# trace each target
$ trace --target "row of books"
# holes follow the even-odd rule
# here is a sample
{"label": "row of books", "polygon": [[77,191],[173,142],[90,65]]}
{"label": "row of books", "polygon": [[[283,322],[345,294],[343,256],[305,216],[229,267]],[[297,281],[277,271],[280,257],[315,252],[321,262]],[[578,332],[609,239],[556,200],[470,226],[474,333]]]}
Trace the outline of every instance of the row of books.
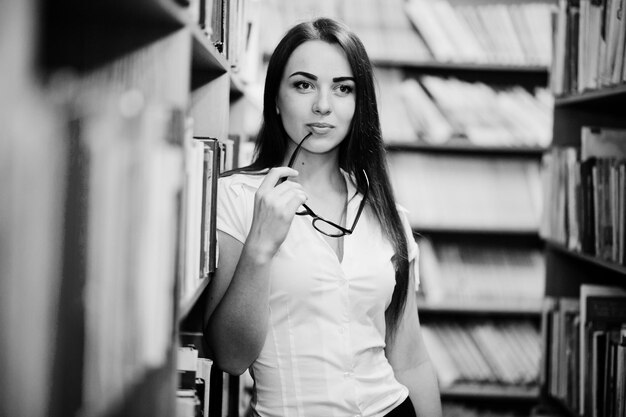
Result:
{"label": "row of books", "polygon": [[281,0],[266,1],[263,21],[270,21],[262,50],[269,54],[289,26],[304,19],[319,16],[334,17],[347,23],[362,39],[371,58],[376,61],[406,64],[417,64],[431,61],[515,65],[549,65],[551,57],[551,35],[550,4],[534,3],[510,5],[498,4],[455,4],[446,0],[429,1],[413,0],[406,2],[402,0],[369,0],[365,1],[315,0],[292,2]]}
{"label": "row of books", "polygon": [[549,65],[551,58],[551,5],[547,3],[520,3],[516,4],[496,3],[469,4],[465,2],[456,3],[446,0],[408,0],[406,4],[406,12],[423,38],[437,61],[446,62],[505,64],[512,65]]}
{"label": "row of books", "polygon": [[185,179],[183,208],[184,212],[182,233],[183,233],[185,263],[181,266],[182,270],[179,285],[180,300],[184,303],[195,295],[201,280],[208,279],[217,267],[218,257],[216,230],[216,215],[217,181],[220,174],[237,166],[239,149],[239,136],[233,135],[227,138],[193,137],[193,120],[188,118],[184,142],[185,158]]}
{"label": "row of books", "polygon": [[602,259],[620,264],[626,264],[626,246],[625,242],[626,230],[626,129],[617,129],[583,126],[581,130],[581,148],[568,147],[554,148],[544,155],[543,166],[544,192],[546,196],[553,196],[543,215],[540,233],[546,238],[564,245],[573,250],[596,256]]}
{"label": "row of books", "polygon": [[411,25],[410,21],[403,10],[404,0],[300,0],[296,2],[281,0],[266,0],[263,5],[262,18],[263,23],[262,50],[266,55],[271,53],[286,30],[294,24],[303,20],[322,16],[334,18],[344,22],[357,33],[364,44],[371,59],[376,62],[405,63],[413,63],[428,62],[432,60],[432,55],[423,40]]}
{"label": "row of books", "polygon": [[594,1],[588,0],[559,0],[555,21],[556,25],[553,36],[554,52],[551,75],[551,87],[556,95],[581,92],[626,82],[626,24],[623,15],[623,0]]}
{"label": "row of books", "polygon": [[543,334],[545,347],[545,362],[542,369],[542,379],[548,393],[559,400],[576,414],[592,417],[623,417],[626,413],[626,292],[623,288],[584,284],[580,288],[580,296],[575,298],[548,298],[545,305]]}
{"label": "row of books", "polygon": [[543,255],[540,250],[520,247],[508,247],[494,244],[488,245],[466,244],[447,242],[433,242],[427,238],[423,238],[419,240],[420,252],[420,291],[427,305],[487,306],[509,308],[538,307],[543,296],[545,283],[544,272],[545,264]]}
{"label": "row of books", "polygon": [[213,361],[210,359],[199,357],[198,350],[194,344],[184,346],[179,346],[177,353],[177,370],[178,378],[176,406],[177,412],[175,417],[208,417],[211,394],[211,374],[213,367]]}
{"label": "row of books", "polygon": [[458,138],[478,146],[521,147],[546,147],[551,141],[553,98],[547,89],[541,87],[534,92],[530,92],[519,86],[496,87],[480,82],[468,82],[453,78],[446,78],[435,76],[423,76],[418,79],[404,78],[398,69],[377,69],[376,74],[379,82],[380,112],[384,139],[391,143],[415,143],[446,144]]}
{"label": "row of books", "polygon": [[532,322],[524,320],[516,321],[496,321],[486,320],[464,323],[442,321],[421,324],[424,341],[431,356],[441,388],[451,387],[459,383],[490,384],[508,386],[529,386],[538,384],[541,348],[540,343],[540,332]]}
{"label": "row of books", "polygon": [[210,41],[227,59],[235,71],[241,70],[241,65],[248,62],[249,58],[247,52],[251,49],[258,53],[256,46],[258,39],[258,22],[257,9],[259,0],[179,0],[185,3],[190,14],[192,21],[196,22]]}
{"label": "row of books", "polygon": [[220,369],[211,359],[207,358],[208,354],[206,342],[201,332],[194,332],[182,331],[179,335],[179,343],[177,349],[176,367],[178,375],[177,380],[177,417],[227,417],[248,415],[253,383],[250,373],[246,371],[240,376],[232,376]]}
{"label": "row of books", "polygon": [[400,152],[388,152],[388,158],[392,185],[399,203],[409,211],[409,219],[412,226],[418,232],[431,229],[481,231],[537,232],[539,223],[542,208],[542,200],[539,161],[507,158],[495,158],[491,156],[477,156],[470,158],[455,155]]}
{"label": "row of books", "polygon": [[193,138],[192,123],[188,123],[184,144],[185,154],[185,173],[183,233],[185,263],[183,263],[179,290],[180,298],[184,301],[193,295],[201,279],[208,279],[210,273],[216,269],[217,261],[215,218],[215,203],[218,179],[222,157],[218,139],[211,138]]}
{"label": "row of books", "polygon": [[71,358],[82,365],[82,398],[81,413],[85,415],[104,415],[150,370],[160,369],[167,364],[173,341],[178,239],[179,203],[184,181],[183,174],[184,155],[182,149],[183,111],[150,103],[137,91],[129,91],[118,96],[102,97],[87,103],[77,103],[75,113],[68,119],[69,153],[69,178],[67,186],[67,221],[75,231],[64,236],[69,260],[65,280],[74,280],[74,293],[61,295],[66,300],[78,298],[84,307],[73,320],[80,322],[84,329],[83,358]]}

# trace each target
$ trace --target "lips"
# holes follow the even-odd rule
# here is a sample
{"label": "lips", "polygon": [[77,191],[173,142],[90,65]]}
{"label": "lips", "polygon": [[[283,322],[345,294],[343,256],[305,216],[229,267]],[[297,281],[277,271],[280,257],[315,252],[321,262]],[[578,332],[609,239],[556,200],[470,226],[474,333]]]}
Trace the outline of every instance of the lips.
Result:
{"label": "lips", "polygon": [[335,127],[331,124],[325,123],[310,123],[306,126],[314,133],[319,134],[323,134],[328,132],[334,128]]}

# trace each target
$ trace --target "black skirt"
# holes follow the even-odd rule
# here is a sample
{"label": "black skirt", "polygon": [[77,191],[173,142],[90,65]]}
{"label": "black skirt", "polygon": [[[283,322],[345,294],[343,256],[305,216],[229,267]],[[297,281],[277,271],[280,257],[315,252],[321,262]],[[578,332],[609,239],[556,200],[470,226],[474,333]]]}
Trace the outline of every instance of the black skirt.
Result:
{"label": "black skirt", "polygon": [[385,415],[385,417],[416,417],[413,405],[409,397],[407,397],[401,404]]}

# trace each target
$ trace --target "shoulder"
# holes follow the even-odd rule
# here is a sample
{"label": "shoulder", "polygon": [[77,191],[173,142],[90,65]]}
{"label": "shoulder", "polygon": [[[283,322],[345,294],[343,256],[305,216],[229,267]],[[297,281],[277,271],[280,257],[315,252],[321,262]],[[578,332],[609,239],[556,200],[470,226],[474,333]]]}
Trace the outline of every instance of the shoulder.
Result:
{"label": "shoulder", "polygon": [[225,191],[229,191],[239,195],[243,193],[255,193],[261,184],[267,174],[267,170],[250,173],[246,172],[239,172],[220,177],[218,181],[220,188]]}

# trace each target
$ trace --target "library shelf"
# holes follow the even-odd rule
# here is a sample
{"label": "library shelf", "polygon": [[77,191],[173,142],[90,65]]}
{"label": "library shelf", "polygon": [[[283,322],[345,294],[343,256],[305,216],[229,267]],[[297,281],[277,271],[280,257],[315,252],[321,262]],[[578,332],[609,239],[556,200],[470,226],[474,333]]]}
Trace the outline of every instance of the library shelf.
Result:
{"label": "library shelf", "polygon": [[376,66],[383,67],[400,67],[412,70],[449,70],[462,72],[467,71],[494,72],[502,72],[509,73],[513,75],[518,74],[536,74],[547,77],[549,69],[546,65],[513,65],[494,63],[451,62],[444,62],[432,60],[431,61],[401,60],[396,60],[374,59],[373,62]]}
{"label": "library shelf", "polygon": [[[176,414],[178,333],[189,323],[202,330],[203,300],[210,278],[197,279],[197,285],[184,300],[176,297],[182,270],[199,270],[185,252],[192,253],[182,242],[187,224],[184,220],[189,161],[184,142],[196,135],[228,139],[229,96],[231,65],[198,23],[190,6],[201,3],[175,0],[66,0],[10,0],[0,5],[3,46],[0,52],[3,113],[7,115],[7,140],[2,152],[13,159],[3,174],[11,185],[5,200],[11,202],[6,232],[0,238],[0,247],[16,248],[1,256],[2,294],[11,294],[11,301],[2,299],[3,314],[0,362],[12,364],[0,379],[4,388],[0,394],[0,414],[14,417],[98,415],[107,416],[145,415],[168,417]],[[28,278],[11,276],[26,259],[18,248],[29,247]],[[207,0],[206,5],[231,6],[234,15],[235,1]],[[226,22],[225,28],[231,40],[239,33]],[[44,222],[49,230],[35,230]],[[38,223],[26,219],[30,214]]]}
{"label": "library shelf", "polygon": [[559,107],[566,106],[592,106],[596,104],[611,105],[626,104],[626,84],[618,84],[620,85],[610,86],[595,90],[590,90],[579,93],[564,95],[555,98],[555,106]]}
{"label": "library shelf", "polygon": [[509,302],[498,300],[480,300],[464,301],[448,300],[440,302],[428,302],[418,297],[418,309],[420,313],[431,315],[451,316],[461,314],[476,317],[483,316],[496,317],[535,317],[541,314],[541,300],[532,300],[520,302],[516,300]]}
{"label": "library shelf", "polygon": [[518,158],[524,157],[535,158],[540,158],[546,148],[541,147],[502,146],[483,146],[473,144],[466,139],[452,139],[449,143],[443,144],[431,144],[415,141],[414,143],[390,142],[384,147],[390,152],[411,152],[434,153],[453,154],[489,156],[508,156]]}
{"label": "library shelf", "polygon": [[465,225],[462,227],[442,227],[430,225],[421,225],[417,224],[412,226],[414,234],[419,235],[435,235],[448,237],[459,236],[475,237],[501,238],[510,238],[520,240],[539,240],[538,229],[530,227],[512,227],[508,228],[500,227],[485,227],[481,225]]}
{"label": "library shelf", "polygon": [[442,398],[449,399],[477,400],[518,401],[527,401],[534,402],[539,399],[539,390],[538,386],[516,386],[489,384],[471,383],[459,383],[449,387],[441,388],[441,394]]}
{"label": "library shelf", "polygon": [[548,239],[546,239],[546,248],[553,250],[584,262],[606,270],[609,270],[615,272],[624,276],[624,280],[626,281],[626,266],[602,259],[596,256],[587,254],[567,248],[565,245]]}
{"label": "library shelf", "polygon": [[240,98],[245,94],[245,86],[243,82],[239,76],[231,72],[230,81],[231,79],[230,88],[230,92],[231,102]]}
{"label": "library shelf", "polygon": [[[546,210],[544,222],[548,227],[542,235],[545,242],[546,268],[545,296],[549,299],[543,319],[544,343],[548,348],[543,353],[542,403],[556,408],[561,415],[576,416],[609,415],[608,407],[621,395],[616,388],[617,366],[601,356],[603,349],[609,352],[617,348],[618,343],[606,335],[612,332],[619,332],[621,324],[625,322],[618,309],[612,310],[610,297],[623,301],[622,293],[626,288],[626,267],[616,262],[607,261],[597,254],[604,244],[604,236],[597,233],[605,226],[598,214],[587,207],[580,208],[575,218],[559,209],[555,200],[546,203],[555,205]],[[563,43],[557,44],[554,51],[561,54],[553,59],[563,61],[565,66],[555,71],[552,88],[557,94],[554,104],[553,147],[576,156],[565,166],[572,170],[563,175],[563,180],[546,186],[554,188],[553,192],[564,192],[569,207],[573,207],[571,197],[576,195],[564,184],[582,173],[581,165],[590,158],[607,159],[607,154],[594,154],[598,149],[606,151],[606,143],[610,142],[602,133],[604,129],[626,129],[626,118],[623,110],[626,103],[626,86],[623,74],[618,80],[611,78],[612,85],[605,85],[607,78],[603,77],[607,70],[611,73],[624,62],[622,56],[612,63],[594,59],[602,46],[591,44],[579,50],[580,44],[575,40],[567,46]],[[572,240],[582,246],[582,241],[577,241],[574,225],[591,228],[582,233],[594,238],[585,254],[564,243]],[[603,25],[590,23],[584,38],[588,39],[605,30]],[[554,28],[556,32],[563,33],[576,22],[569,17]],[[595,183],[579,187],[591,190],[596,205],[601,185]],[[595,331],[596,339],[608,337],[604,347],[599,347],[589,340],[591,331]],[[613,217],[624,218],[624,206],[607,208]],[[626,136],[615,134],[615,158]],[[587,136],[590,127],[597,127],[598,136]],[[621,245],[613,238],[608,238],[612,249]],[[571,357],[575,366],[559,367]],[[585,20],[581,8],[580,23],[587,24],[591,19]],[[593,324],[604,326],[605,331],[597,331]],[[550,226],[568,224],[565,230]],[[563,2],[560,6],[559,14],[567,10]],[[546,167],[548,172],[558,165],[554,164]],[[619,188],[611,196],[620,195]],[[575,394],[569,389],[573,384]],[[592,153],[582,152],[585,148]]]}
{"label": "library shelf", "polygon": [[192,57],[192,65],[193,71],[199,71],[220,74],[227,72],[229,69],[229,64],[223,54],[219,52],[217,48],[212,44],[204,32],[203,32],[197,24],[190,24],[190,28],[193,36]]}

